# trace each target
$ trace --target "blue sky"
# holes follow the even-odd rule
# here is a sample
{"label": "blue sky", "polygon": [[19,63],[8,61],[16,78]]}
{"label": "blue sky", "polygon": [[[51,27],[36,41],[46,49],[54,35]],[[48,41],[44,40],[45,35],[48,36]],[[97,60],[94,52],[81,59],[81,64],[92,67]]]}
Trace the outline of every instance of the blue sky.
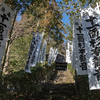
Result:
{"label": "blue sky", "polygon": [[69,16],[66,15],[66,13],[63,13],[63,17],[62,21],[66,24],[67,22],[69,25],[70,19],[69,21]]}
{"label": "blue sky", "polygon": [[20,13],[19,15],[18,13],[17,18],[17,19],[15,20],[20,21],[21,17]]}
{"label": "blue sky", "polygon": [[[68,23],[69,23],[69,19],[68,14],[67,16],[65,11],[63,14],[63,19],[62,20],[65,24]],[[63,1],[61,0],[55,0],[58,2]]]}
{"label": "blue sky", "polygon": [[[66,24],[67,23],[69,23],[69,17],[65,14],[67,13],[63,13],[63,17],[62,21]],[[20,21],[21,17],[21,15],[19,13],[16,20],[19,21]]]}

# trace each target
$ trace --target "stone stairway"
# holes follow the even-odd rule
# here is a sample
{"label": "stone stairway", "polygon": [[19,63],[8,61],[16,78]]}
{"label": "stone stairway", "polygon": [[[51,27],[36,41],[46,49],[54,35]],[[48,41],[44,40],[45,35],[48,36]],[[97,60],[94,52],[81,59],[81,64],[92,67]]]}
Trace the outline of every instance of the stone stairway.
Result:
{"label": "stone stairway", "polygon": [[78,97],[75,90],[75,83],[72,76],[71,75],[69,71],[58,71],[57,75],[56,76],[52,81],[47,83],[40,94],[39,95],[36,100],[78,100]]}

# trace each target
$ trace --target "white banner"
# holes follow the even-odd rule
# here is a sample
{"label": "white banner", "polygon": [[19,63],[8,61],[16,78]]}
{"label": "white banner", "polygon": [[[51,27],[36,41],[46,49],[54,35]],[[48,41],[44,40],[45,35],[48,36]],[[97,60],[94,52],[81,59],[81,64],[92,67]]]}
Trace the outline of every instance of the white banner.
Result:
{"label": "white banner", "polygon": [[75,35],[76,39],[76,48],[78,55],[77,54],[78,58],[78,62],[76,67],[77,75],[86,75],[87,73],[87,66],[86,53],[84,40],[84,36],[81,22],[79,19],[74,19],[74,32],[76,36]]}
{"label": "white banner", "polygon": [[45,61],[45,56],[47,44],[46,40],[45,43],[43,51],[43,55],[42,60],[43,58],[43,64]]}
{"label": "white banner", "polygon": [[68,49],[66,51],[66,61],[67,63],[71,63],[72,57],[72,42],[70,41],[67,42],[68,46]]}
{"label": "white banner", "polygon": [[46,40],[45,39],[42,47],[41,59],[40,62],[43,63],[44,63],[45,57],[46,48],[47,44]]}
{"label": "white banner", "polygon": [[31,73],[30,67],[30,63],[31,59],[30,59],[32,55],[32,52],[35,50],[37,41],[35,40],[37,40],[37,36],[33,36],[32,40],[29,51],[26,63],[25,68],[25,72]]}
{"label": "white banner", "polygon": [[69,50],[67,48],[66,53],[66,62],[69,63],[70,62],[69,57]]}
{"label": "white banner", "polygon": [[74,30],[75,29],[73,24],[73,44],[72,55],[72,59],[71,63],[73,67],[73,69],[77,69],[76,68],[78,61],[78,55],[76,45],[76,41],[77,37],[76,39]]}
{"label": "white banner", "polygon": [[[98,14],[98,12],[94,9],[93,9],[90,7],[87,9],[82,10],[81,14],[82,18],[82,23],[85,35],[85,42],[87,53],[88,68],[88,72],[89,84],[90,90],[96,89],[100,89],[100,14]],[[99,11],[100,13],[100,10]]]}
{"label": "white banner", "polygon": [[52,49],[51,54],[51,60],[52,58],[51,63],[54,62],[55,54],[55,49]]}
{"label": "white banner", "polygon": [[41,61],[41,56],[42,54],[41,45],[40,48],[38,56],[38,61],[36,62],[40,63]]}
{"label": "white banner", "polygon": [[0,67],[1,65],[2,60],[4,53],[5,47],[8,35],[8,32],[11,25],[11,23],[14,13],[7,5],[3,3],[0,9]]}
{"label": "white banner", "polygon": [[54,50],[51,46],[48,59],[48,65],[51,66],[51,64],[53,61],[53,56]]}
{"label": "white banner", "polygon": [[58,54],[58,50],[56,48],[54,51],[54,61],[55,61]]}
{"label": "white banner", "polygon": [[38,56],[41,44],[42,40],[42,35],[41,37],[38,33],[36,41],[36,46],[33,52],[32,53],[30,64],[30,66],[34,66],[35,68],[38,58]]}

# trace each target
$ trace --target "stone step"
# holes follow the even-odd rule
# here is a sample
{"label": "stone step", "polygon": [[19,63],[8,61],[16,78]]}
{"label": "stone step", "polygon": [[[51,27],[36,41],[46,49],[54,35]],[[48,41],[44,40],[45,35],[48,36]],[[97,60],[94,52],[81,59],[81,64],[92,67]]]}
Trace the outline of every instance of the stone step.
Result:
{"label": "stone step", "polygon": [[[68,76],[70,75],[69,72],[65,72],[61,71],[62,72],[59,71],[57,76],[55,80],[54,78],[55,81],[54,81],[47,83],[38,97],[40,97],[36,100],[78,100],[78,96],[77,95],[74,86],[75,88],[75,83],[73,82],[72,84],[69,79],[72,78]],[[56,80],[57,78],[57,82],[55,82]],[[65,79],[67,80],[64,80]]]}

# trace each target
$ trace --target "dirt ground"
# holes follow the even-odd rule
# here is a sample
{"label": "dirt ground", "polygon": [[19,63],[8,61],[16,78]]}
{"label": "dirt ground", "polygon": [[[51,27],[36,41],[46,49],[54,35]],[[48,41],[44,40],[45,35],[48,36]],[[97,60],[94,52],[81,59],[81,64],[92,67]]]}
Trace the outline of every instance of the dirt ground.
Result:
{"label": "dirt ground", "polygon": [[53,83],[56,84],[64,84],[71,83],[75,83],[74,79],[73,78],[73,77],[69,71],[69,70],[65,71],[58,71],[57,75],[54,80]]}
{"label": "dirt ground", "polygon": [[77,94],[75,90],[75,82],[70,72],[68,71],[70,70],[64,71],[60,70],[62,71],[57,71],[56,75],[55,76],[51,81],[46,84],[43,90],[39,95],[37,99],[38,100],[78,100],[78,98]]}

